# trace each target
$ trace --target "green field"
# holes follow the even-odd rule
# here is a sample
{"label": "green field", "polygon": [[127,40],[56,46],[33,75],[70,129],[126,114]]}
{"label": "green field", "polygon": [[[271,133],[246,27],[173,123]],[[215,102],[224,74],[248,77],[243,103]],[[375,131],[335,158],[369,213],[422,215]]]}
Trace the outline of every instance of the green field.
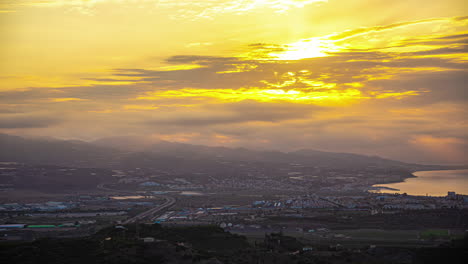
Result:
{"label": "green field", "polygon": [[459,231],[455,231],[446,229],[429,229],[421,232],[420,235],[421,239],[431,240],[438,239],[450,239],[459,238],[463,237],[463,233]]}
{"label": "green field", "polygon": [[335,230],[334,233],[343,234],[350,237],[354,239],[362,239],[383,240],[413,240],[418,239],[419,232],[416,230],[393,230],[371,229],[354,229],[350,230]]}

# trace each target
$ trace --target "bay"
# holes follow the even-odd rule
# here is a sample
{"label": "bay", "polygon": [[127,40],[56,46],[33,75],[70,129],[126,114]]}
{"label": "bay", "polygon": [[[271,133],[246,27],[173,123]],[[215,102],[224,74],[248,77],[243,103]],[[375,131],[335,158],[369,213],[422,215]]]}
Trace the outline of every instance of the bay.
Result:
{"label": "bay", "polygon": [[418,195],[441,196],[446,196],[449,191],[458,193],[468,195],[468,170],[441,170],[439,171],[420,171],[413,173],[416,177],[407,179],[403,182],[387,184],[377,184],[372,187],[385,187],[375,192],[386,193],[406,193],[409,195]]}

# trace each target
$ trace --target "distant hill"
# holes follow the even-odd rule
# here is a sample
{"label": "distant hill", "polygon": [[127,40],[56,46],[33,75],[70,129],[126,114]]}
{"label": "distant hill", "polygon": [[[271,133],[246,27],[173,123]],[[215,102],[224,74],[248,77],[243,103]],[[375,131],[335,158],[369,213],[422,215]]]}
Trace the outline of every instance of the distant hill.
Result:
{"label": "distant hill", "polygon": [[79,166],[83,165],[89,167],[85,164],[93,165],[102,162],[109,162],[110,159],[117,154],[115,150],[110,148],[98,146],[82,141],[71,141],[52,139],[44,139],[26,138],[4,134],[0,134],[0,161],[11,161],[36,164],[45,164],[75,166]]}
{"label": "distant hill", "polygon": [[45,164],[84,167],[153,167],[170,168],[175,167],[179,168],[186,166],[188,170],[194,167],[211,166],[227,161],[240,162],[279,164],[290,163],[312,166],[342,168],[361,168],[371,166],[412,169],[435,169],[443,167],[412,164],[382,158],[375,156],[370,156],[348,153],[342,153],[326,152],[306,149],[293,152],[267,151],[258,151],[241,148],[213,147],[163,141],[155,141],[148,144],[145,140],[135,137],[123,137],[103,139],[92,142],[26,138],[4,134],[0,134],[0,161],[12,161],[39,164]]}
{"label": "distant hill", "polygon": [[306,149],[304,149],[289,153],[292,156],[299,160],[315,161],[321,164],[326,164],[329,166],[333,166],[339,164],[346,166],[406,166],[411,164],[398,161],[383,158],[376,156],[372,156],[362,155],[350,153],[342,153],[328,152]]}
{"label": "distant hill", "polygon": [[148,143],[152,139],[133,136],[117,136],[115,137],[109,137],[103,138],[90,142],[92,144],[103,147],[107,147],[120,150],[127,151],[134,151],[136,152],[141,151],[145,151],[148,146],[153,143]]}
{"label": "distant hill", "polygon": [[93,142],[101,146],[132,150],[137,149],[149,153],[180,158],[187,159],[199,159],[224,160],[273,163],[298,163],[309,166],[357,167],[370,166],[389,166],[393,167],[406,166],[404,167],[415,165],[397,161],[386,159],[376,156],[369,156],[357,154],[328,152],[306,149],[291,152],[269,151],[259,151],[242,148],[213,147],[163,141],[159,141],[149,144],[143,144],[141,139],[129,137],[103,139]]}

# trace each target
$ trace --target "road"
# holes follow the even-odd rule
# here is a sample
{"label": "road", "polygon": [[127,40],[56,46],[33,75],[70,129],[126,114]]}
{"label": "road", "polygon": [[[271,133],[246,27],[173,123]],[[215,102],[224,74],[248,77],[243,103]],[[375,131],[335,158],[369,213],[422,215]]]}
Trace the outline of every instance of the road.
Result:
{"label": "road", "polygon": [[[165,199],[166,201],[162,204],[156,207],[139,214],[122,222],[122,224],[127,224],[134,223],[140,220],[151,217],[153,219],[154,215],[170,207],[176,202],[175,198],[169,196],[163,195],[153,195],[151,196],[156,196]],[[105,186],[105,183],[102,183],[97,186],[98,189],[102,189],[102,190],[115,192],[119,193],[124,194],[134,195],[135,194],[127,191],[112,189]]]}
{"label": "road", "polygon": [[166,199],[166,202],[156,207],[144,212],[137,215],[129,219],[125,220],[122,224],[128,224],[133,223],[146,218],[154,217],[154,215],[172,206],[175,202],[175,198],[168,196],[159,196]]}

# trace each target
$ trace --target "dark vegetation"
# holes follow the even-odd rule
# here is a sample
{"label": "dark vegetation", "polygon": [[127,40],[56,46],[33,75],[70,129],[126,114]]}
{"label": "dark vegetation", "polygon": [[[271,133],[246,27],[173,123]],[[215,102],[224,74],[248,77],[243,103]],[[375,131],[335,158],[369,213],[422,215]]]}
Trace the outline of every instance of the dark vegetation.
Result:
{"label": "dark vegetation", "polygon": [[330,229],[354,229],[367,228],[386,229],[415,230],[425,228],[457,228],[468,229],[468,209],[456,209],[446,208],[448,209],[424,210],[411,210],[392,213],[371,215],[367,214],[355,214],[349,217],[341,217],[335,213],[323,214],[313,217],[292,218],[290,217],[270,217],[273,223],[278,222],[286,223],[290,222],[296,224],[306,224],[314,226],[319,226],[326,227]]}
{"label": "dark vegetation", "polygon": [[[0,263],[46,263],[50,264],[61,263],[118,263],[238,263],[352,263],[466,263],[468,250],[468,237],[461,240],[456,240],[436,248],[409,249],[399,248],[376,248],[356,250],[348,250],[336,246],[330,247],[307,245],[297,239],[279,234],[267,234],[263,242],[249,243],[245,237],[229,233],[220,228],[213,226],[175,227],[164,227],[156,225],[131,225],[124,228],[106,228],[89,237],[83,238],[57,239],[41,239],[30,243],[10,244],[0,244]],[[143,242],[141,238],[155,238],[152,242]]]}

